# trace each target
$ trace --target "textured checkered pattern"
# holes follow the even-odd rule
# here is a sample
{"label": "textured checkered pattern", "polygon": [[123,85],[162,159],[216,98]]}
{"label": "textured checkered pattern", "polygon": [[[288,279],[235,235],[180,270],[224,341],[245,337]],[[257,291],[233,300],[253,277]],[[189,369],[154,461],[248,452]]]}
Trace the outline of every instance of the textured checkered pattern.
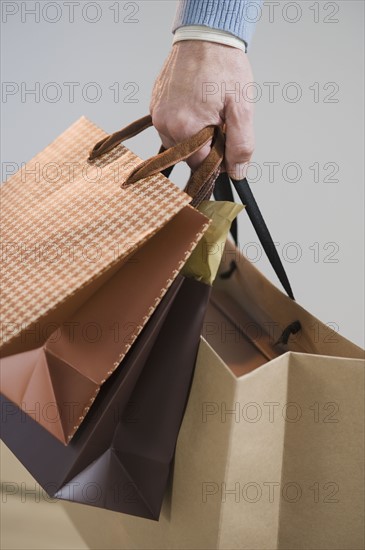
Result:
{"label": "textured checkered pattern", "polygon": [[[129,173],[141,160],[122,144],[92,163],[87,162],[88,153],[92,146],[106,134],[83,116],[1,187],[2,241],[2,278],[1,282],[2,312],[1,323],[13,323],[24,330],[47,313],[69,298],[85,285],[127,257],[186,205],[192,199],[161,174],[149,177],[123,190],[119,187]],[[0,341],[0,346],[13,336],[4,331]]]}

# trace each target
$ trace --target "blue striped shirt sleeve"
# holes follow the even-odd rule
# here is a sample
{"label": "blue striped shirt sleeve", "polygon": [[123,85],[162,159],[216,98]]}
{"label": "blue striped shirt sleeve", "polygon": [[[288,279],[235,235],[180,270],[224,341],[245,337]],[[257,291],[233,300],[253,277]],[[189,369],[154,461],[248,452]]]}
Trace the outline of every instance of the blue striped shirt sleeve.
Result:
{"label": "blue striped shirt sleeve", "polygon": [[261,18],[261,8],[262,0],[179,0],[172,28],[173,34],[177,28],[189,25],[202,25],[213,29],[217,29],[228,32],[244,41],[248,47],[250,43],[255,29],[256,22]]}

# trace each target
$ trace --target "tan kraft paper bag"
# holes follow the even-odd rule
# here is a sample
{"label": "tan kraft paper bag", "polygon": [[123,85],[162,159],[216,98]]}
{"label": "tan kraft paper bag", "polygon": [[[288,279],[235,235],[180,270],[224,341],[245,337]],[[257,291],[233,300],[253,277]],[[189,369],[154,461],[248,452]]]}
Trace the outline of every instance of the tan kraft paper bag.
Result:
{"label": "tan kraft paper bag", "polygon": [[[159,523],[99,510],[90,506],[65,504],[70,517],[91,548],[106,549],[291,549],[364,549],[364,501],[363,497],[364,433],[364,364],[362,350],[330,329],[272,285],[231,243],[227,242],[221,272],[226,272],[233,258],[238,266],[230,277],[217,279],[201,342],[191,394],[178,441],[174,471]],[[295,321],[300,321],[301,331],[283,338],[283,329]],[[275,344],[280,335],[285,343]]]}

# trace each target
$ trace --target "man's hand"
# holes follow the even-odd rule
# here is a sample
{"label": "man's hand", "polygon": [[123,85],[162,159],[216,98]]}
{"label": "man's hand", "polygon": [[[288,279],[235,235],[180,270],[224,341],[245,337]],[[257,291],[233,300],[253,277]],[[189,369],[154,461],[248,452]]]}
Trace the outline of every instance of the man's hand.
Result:
{"label": "man's hand", "polygon": [[[191,136],[209,124],[225,125],[226,136],[225,167],[229,175],[235,179],[242,179],[254,149],[253,110],[253,103],[246,99],[244,86],[254,80],[247,55],[239,49],[224,45],[201,40],[188,40],[175,43],[155,83],[150,104],[150,113],[155,127],[160,135],[163,145],[167,148]],[[209,144],[187,159],[189,165],[194,171],[208,154],[210,149]]]}

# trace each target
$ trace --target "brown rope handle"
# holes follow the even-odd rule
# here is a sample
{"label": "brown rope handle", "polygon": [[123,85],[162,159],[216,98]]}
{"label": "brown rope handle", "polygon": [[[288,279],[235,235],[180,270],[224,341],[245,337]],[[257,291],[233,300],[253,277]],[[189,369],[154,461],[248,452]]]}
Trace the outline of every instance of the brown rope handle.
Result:
{"label": "brown rope handle", "polygon": [[[198,150],[212,140],[211,150],[206,158],[191,176],[184,190],[193,198],[192,205],[197,206],[201,201],[210,196],[213,190],[215,181],[219,174],[224,155],[224,145],[225,139],[222,129],[216,125],[209,125],[187,139],[142,162],[132,170],[126,180],[120,186],[125,188],[139,180],[158,173],[171,166],[189,157]],[[136,135],[153,124],[151,114],[139,119],[117,132],[100,140],[90,152],[88,160],[92,160],[111,150],[125,140]]]}
{"label": "brown rope handle", "polygon": [[121,187],[125,188],[143,178],[156,174],[169,167],[187,158],[197,151],[205,144],[212,140],[211,150],[206,158],[200,165],[197,170],[192,173],[184,190],[188,194],[194,199],[190,202],[194,206],[198,206],[202,200],[209,198],[213,191],[215,182],[220,172],[220,167],[223,161],[225,140],[223,132],[219,126],[210,125],[200,130],[197,134],[145,161],[144,161],[132,170],[127,179],[122,183]]}
{"label": "brown rope handle", "polygon": [[190,204],[196,207],[204,200],[208,200],[212,194],[214,189],[215,183],[221,171],[222,164],[223,164],[225,144],[225,135],[220,127],[217,126],[210,152],[206,158],[194,172],[192,172],[184,191],[193,198]]}
{"label": "brown rope handle", "polygon": [[132,170],[127,179],[123,184],[123,188],[144,178],[158,173],[170,166],[184,160],[200,149],[215,137],[215,125],[209,125],[201,130],[197,133],[189,138],[167,149],[163,152],[150,158],[142,162]]}
{"label": "brown rope handle", "polygon": [[123,141],[133,137],[153,125],[151,115],[147,115],[133,122],[122,129],[98,141],[89,153],[88,161],[90,161],[110,151]]}

